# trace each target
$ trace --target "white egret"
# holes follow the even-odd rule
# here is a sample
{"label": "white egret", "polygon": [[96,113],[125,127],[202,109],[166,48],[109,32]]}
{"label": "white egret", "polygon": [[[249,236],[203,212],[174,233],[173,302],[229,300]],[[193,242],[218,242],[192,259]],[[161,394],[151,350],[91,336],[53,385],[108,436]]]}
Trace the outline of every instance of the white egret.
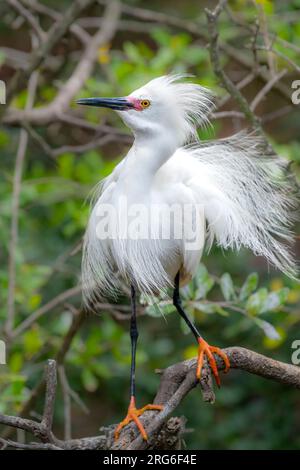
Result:
{"label": "white egret", "polygon": [[[181,307],[179,288],[195,276],[205,244],[209,249],[214,239],[220,247],[238,249],[242,246],[249,248],[257,255],[261,255],[278,268],[289,275],[295,275],[295,264],[287,244],[293,239],[289,229],[293,219],[294,199],[281,160],[262,155],[259,139],[244,132],[227,139],[202,143],[197,138],[197,126],[208,124],[208,116],[212,108],[211,93],[200,85],[182,81],[183,76],[173,75],[156,78],[124,98],[90,98],[78,100],[79,104],[115,109],[134,134],[134,143],[127,155],[96,191],[95,200],[85,237],[82,272],[85,302],[92,303],[100,295],[115,293],[119,274],[131,287],[132,316],[130,329],[132,348],[130,403],[127,416],[116,429],[116,439],[124,426],[133,419],[145,440],[148,436],[139,419],[140,414],[149,409],[162,410],[160,405],[147,405],[138,411],[135,404],[135,355],[138,335],[136,321],[136,290],[149,295],[173,286],[173,304],[198,340],[198,359],[197,376],[200,380],[204,357],[207,358],[218,386],[220,382],[214,352],[224,360],[226,371],[229,367],[228,357],[219,349],[208,345]],[[166,237],[163,233],[167,224],[170,228]],[[137,212],[142,218],[137,220]]]}

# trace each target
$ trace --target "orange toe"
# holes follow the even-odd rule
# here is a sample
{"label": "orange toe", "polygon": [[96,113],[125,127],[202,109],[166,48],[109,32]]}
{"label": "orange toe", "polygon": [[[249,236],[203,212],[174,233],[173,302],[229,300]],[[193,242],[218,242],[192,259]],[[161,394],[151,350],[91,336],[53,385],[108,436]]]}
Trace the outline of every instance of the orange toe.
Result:
{"label": "orange toe", "polygon": [[216,361],[213,354],[216,354],[224,360],[225,368],[224,372],[228,372],[230,367],[230,363],[228,358],[226,354],[219,348],[214,346],[210,346],[203,338],[199,338],[198,341],[199,346],[198,349],[198,355],[196,375],[198,380],[200,380],[203,366],[204,362],[204,357],[206,357],[210,366],[216,382],[219,388],[220,386],[220,379],[219,375]]}
{"label": "orange toe", "polygon": [[127,414],[124,420],[119,423],[113,435],[116,441],[119,437],[120,433],[123,428],[132,421],[134,421],[138,429],[144,440],[148,440],[147,434],[145,430],[143,425],[139,419],[139,418],[145,411],[150,410],[155,410],[160,411],[163,409],[163,405],[158,405],[150,404],[146,405],[140,409],[137,409],[135,405],[135,398],[136,397],[132,396],[130,402]]}

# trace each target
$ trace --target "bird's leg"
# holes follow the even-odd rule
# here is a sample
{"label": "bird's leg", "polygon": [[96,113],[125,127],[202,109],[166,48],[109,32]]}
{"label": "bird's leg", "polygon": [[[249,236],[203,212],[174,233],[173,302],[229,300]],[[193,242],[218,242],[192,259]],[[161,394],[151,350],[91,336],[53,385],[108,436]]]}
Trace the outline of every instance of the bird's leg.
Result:
{"label": "bird's leg", "polygon": [[220,384],[220,379],[217,366],[216,361],[214,357],[214,353],[218,355],[223,359],[225,366],[225,372],[229,371],[230,365],[229,360],[227,356],[220,348],[209,345],[202,337],[194,324],[192,323],[182,307],[182,305],[179,290],[179,285],[180,273],[178,272],[175,278],[175,283],[173,297],[173,303],[178,312],[187,324],[196,338],[198,345],[198,355],[196,375],[198,380],[200,380],[204,361],[205,355],[210,366],[216,382],[219,388]]}
{"label": "bird's leg", "polygon": [[118,439],[122,428],[132,421],[134,421],[136,425],[144,440],[147,440],[147,434],[145,430],[143,425],[138,417],[148,410],[154,410],[161,411],[164,407],[160,405],[149,404],[140,409],[136,409],[135,392],[135,379],[136,357],[136,349],[137,345],[138,333],[136,315],[136,299],[135,290],[134,286],[131,286],[131,322],[130,326],[131,348],[131,363],[130,386],[130,402],[127,414],[125,418],[117,427],[115,431],[114,436],[116,440]]}

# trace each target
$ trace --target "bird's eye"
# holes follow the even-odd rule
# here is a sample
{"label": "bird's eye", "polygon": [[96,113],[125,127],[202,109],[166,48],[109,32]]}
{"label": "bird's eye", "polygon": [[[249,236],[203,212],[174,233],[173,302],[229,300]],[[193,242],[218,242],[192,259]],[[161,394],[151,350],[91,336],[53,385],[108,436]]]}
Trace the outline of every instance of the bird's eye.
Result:
{"label": "bird's eye", "polygon": [[148,100],[141,100],[140,103],[142,107],[143,109],[144,107],[144,109],[149,107],[150,105],[150,101]]}

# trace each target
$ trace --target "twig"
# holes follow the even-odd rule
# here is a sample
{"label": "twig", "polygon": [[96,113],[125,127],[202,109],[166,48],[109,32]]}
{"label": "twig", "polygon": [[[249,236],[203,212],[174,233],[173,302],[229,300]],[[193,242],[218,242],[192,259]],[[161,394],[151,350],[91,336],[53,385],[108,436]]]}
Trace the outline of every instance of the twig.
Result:
{"label": "twig", "polygon": [[15,338],[19,335],[35,322],[35,321],[46,313],[50,311],[60,304],[64,302],[68,299],[77,295],[81,293],[81,287],[82,286],[78,285],[67,290],[59,294],[34,312],[21,323],[12,331],[11,336]]}
{"label": "twig", "polygon": [[65,371],[64,365],[60,365],[58,368],[58,372],[61,386],[62,390],[64,411],[64,439],[66,440],[70,440],[71,438],[71,408],[70,389],[69,385]]}
{"label": "twig", "polygon": [[231,111],[223,111],[211,113],[211,118],[214,119],[233,118],[235,118],[244,119],[245,117],[244,113],[233,110],[229,110]]}
{"label": "twig", "polygon": [[227,1],[225,0],[221,0],[217,5],[214,11],[206,9],[205,10],[208,22],[208,27],[210,38],[210,52],[211,60],[215,74],[220,80],[221,84],[236,101],[242,111],[253,127],[255,129],[262,133],[261,125],[259,120],[251,110],[247,101],[228,76],[225,72],[221,64],[219,53],[218,36],[219,35],[217,27],[218,18]]}
{"label": "twig", "polygon": [[[86,316],[86,314],[82,309],[73,315],[72,322],[69,329],[66,334],[56,354],[55,359],[59,365],[63,364],[67,353],[68,352],[74,337],[80,328]],[[35,386],[32,390],[29,397],[22,407],[19,414],[22,417],[26,416],[36,403],[37,398],[41,395],[44,390],[45,384],[44,379],[41,379]],[[11,434],[11,429],[6,429],[3,434],[3,438],[8,438]]]}
{"label": "twig", "polygon": [[46,38],[46,34],[42,29],[39,24],[39,23],[29,10],[25,8],[24,7],[18,0],[7,0],[10,5],[11,6],[26,20],[36,34],[37,38],[39,39],[39,43],[43,42]]}
{"label": "twig", "polygon": [[90,40],[83,52],[81,58],[72,74],[51,103],[47,106],[36,108],[28,112],[9,108],[3,121],[5,123],[10,123],[26,121],[38,125],[44,125],[54,120],[59,119],[59,115],[65,111],[73,98],[83,86],[86,80],[90,75],[97,57],[98,50],[101,45],[111,40],[116,30],[120,11],[119,2],[114,0],[109,2],[104,15],[104,21],[102,26]]}
{"label": "twig", "polygon": [[[199,27],[199,25],[194,22],[164,13],[133,6],[123,3],[122,6],[122,11],[126,14],[140,19],[144,21],[154,21],[152,22],[171,26],[188,32],[192,35],[201,38],[206,44],[209,38],[204,28]],[[230,44],[226,43],[220,42],[219,46],[221,51],[222,51],[233,60],[253,72],[253,61],[242,52],[238,50]],[[290,101],[290,89],[280,82],[276,82],[275,87],[284,98]],[[257,70],[257,74],[266,84],[270,79],[270,73],[262,69]],[[98,3],[105,4],[104,0],[98,0]]]}
{"label": "twig", "polygon": [[56,157],[64,153],[70,152],[75,153],[83,153],[96,148],[106,145],[115,140],[115,137],[112,135],[107,134],[107,135],[92,138],[90,141],[84,144],[78,145],[65,145],[58,148],[52,149],[52,157]]}
{"label": "twig", "polygon": [[250,109],[253,113],[254,112],[259,103],[260,103],[273,87],[275,83],[279,81],[284,75],[286,75],[287,71],[288,70],[284,69],[282,71],[275,75],[273,77],[257,94],[253,100],[250,105]]}
{"label": "twig", "polygon": [[[33,10],[40,14],[45,15],[56,21],[62,19],[63,15],[47,6],[40,3],[36,0],[22,0],[27,5]],[[77,23],[72,23],[70,26],[70,30],[82,43],[86,45],[90,39],[90,35]]]}
{"label": "twig", "polygon": [[[242,90],[244,88],[253,81],[256,77],[256,73],[252,72],[252,73],[247,74],[241,81],[235,84],[235,85],[238,90]],[[230,94],[227,94],[227,95],[217,102],[217,109],[218,109],[223,106],[232,98]]]}
{"label": "twig", "polygon": [[266,114],[262,117],[262,122],[265,123],[269,122],[273,120],[283,116],[287,114],[295,108],[291,105],[286,105],[286,106]]}
{"label": "twig", "polygon": [[54,410],[56,391],[57,382],[56,369],[56,362],[53,360],[49,360],[47,365],[46,376],[46,396],[43,415],[42,424],[48,430],[52,429],[53,416]]}
{"label": "twig", "polygon": [[[45,39],[42,44],[31,53],[29,64],[26,70],[20,70],[16,72],[13,78],[10,82],[7,92],[6,100],[7,106],[14,95],[27,80],[30,75],[44,62],[48,55],[48,54],[57,43],[64,35],[74,20],[81,12],[84,9],[91,5],[96,0],[73,0],[73,1],[70,7],[61,18],[61,19],[54,23],[47,34]],[[4,106],[0,110],[0,118],[5,111]]]}
{"label": "twig", "polygon": [[[275,74],[275,64],[274,57],[272,53],[271,44],[272,44],[269,35],[265,12],[264,13],[263,5],[255,1],[253,1],[254,6],[257,8],[259,16],[259,20],[262,27],[263,38],[265,46],[268,52],[267,53],[267,57],[269,68],[271,74],[271,78],[272,80]],[[254,47],[257,51],[257,46],[256,48],[254,44]]]}
{"label": "twig", "polygon": [[293,68],[299,73],[300,73],[300,67],[291,59],[286,55],[276,49],[275,50],[273,46],[269,46],[269,47],[257,45],[256,48],[258,50],[263,50],[269,52],[271,51],[272,52],[276,55],[283,59],[285,61]]}
{"label": "twig", "polygon": [[[4,331],[9,339],[13,329],[15,313],[15,299],[16,277],[16,252],[18,240],[19,222],[19,211],[21,186],[24,162],[28,141],[28,134],[26,130],[21,129],[16,159],[13,183],[13,188],[11,214],[11,224],[9,250],[8,269],[8,291],[7,314],[7,319],[4,326]],[[25,109],[30,110],[33,106],[38,80],[38,72],[34,72],[30,78],[28,86],[28,97]]]}
{"label": "twig", "polygon": [[8,447],[25,450],[63,450],[63,449],[53,444],[47,443],[37,443],[25,444],[17,442],[15,442],[9,439],[5,439],[0,437],[0,442],[2,445],[1,450],[3,450]]}

